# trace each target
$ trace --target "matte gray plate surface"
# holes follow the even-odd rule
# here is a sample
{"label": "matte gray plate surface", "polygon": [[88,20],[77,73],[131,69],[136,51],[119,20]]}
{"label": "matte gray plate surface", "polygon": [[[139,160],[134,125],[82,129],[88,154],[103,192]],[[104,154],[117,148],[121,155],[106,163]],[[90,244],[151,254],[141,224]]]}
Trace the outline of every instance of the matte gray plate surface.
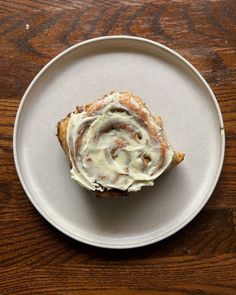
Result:
{"label": "matte gray plate surface", "polygon": [[[184,59],[173,51],[159,44],[146,39],[124,36],[114,36],[93,39],[75,45],[56,57],[36,76],[23,97],[17,116],[14,132],[14,156],[19,177],[28,196],[39,212],[53,225],[66,234],[80,241],[97,246],[111,248],[131,248],[149,244],[161,240],[182,228],[198,213],[208,200],[217,182],[222,166],[224,154],[224,133],[221,113],[214,95],[205,81],[195,69]],[[153,187],[145,188],[129,197],[120,199],[98,199],[91,193],[80,187],[70,178],[68,161],[61,148],[55,135],[57,122],[79,105],[91,102],[112,91],[122,91],[128,89],[141,97],[153,113],[160,115],[163,119],[164,125],[169,141],[176,149],[186,153],[185,161],[158,179]]]}

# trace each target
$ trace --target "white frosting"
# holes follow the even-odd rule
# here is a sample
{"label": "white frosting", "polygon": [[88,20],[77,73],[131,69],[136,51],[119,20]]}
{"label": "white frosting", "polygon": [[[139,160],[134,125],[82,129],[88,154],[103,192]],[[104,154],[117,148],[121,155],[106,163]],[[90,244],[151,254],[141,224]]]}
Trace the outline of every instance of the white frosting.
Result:
{"label": "white frosting", "polygon": [[[67,142],[69,149],[70,158],[72,163],[71,177],[77,181],[83,186],[91,190],[117,189],[125,191],[138,191],[143,186],[152,186],[156,178],[166,170],[172,161],[173,153],[173,149],[167,144],[165,155],[162,154],[163,146],[151,136],[147,127],[139,119],[139,115],[135,112],[127,109],[124,105],[119,102],[119,98],[120,94],[116,92],[104,98],[100,101],[106,106],[98,110],[90,118],[86,112],[71,114],[67,129]],[[148,116],[148,120],[147,124],[151,124],[159,136],[164,137],[162,129],[154,119],[147,109],[145,111]],[[84,132],[81,137],[81,143],[78,151],[76,145],[77,137],[84,129]],[[137,109],[141,106],[133,99],[129,100]],[[148,160],[144,164],[144,156]]]}

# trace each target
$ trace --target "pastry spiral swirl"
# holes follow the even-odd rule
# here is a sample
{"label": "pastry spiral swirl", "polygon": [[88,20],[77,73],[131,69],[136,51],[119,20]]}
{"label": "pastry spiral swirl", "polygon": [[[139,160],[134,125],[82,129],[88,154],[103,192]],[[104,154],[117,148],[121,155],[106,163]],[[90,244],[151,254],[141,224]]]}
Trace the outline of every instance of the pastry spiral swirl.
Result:
{"label": "pastry spiral swirl", "polygon": [[77,108],[76,112],[70,113],[67,118],[65,126],[66,142],[60,142],[70,159],[72,166],[71,173],[71,177],[80,183],[79,184],[90,190],[103,192],[115,189],[122,191],[136,191],[140,190],[142,186],[149,186],[153,185],[155,179],[171,166],[178,163],[183,160],[183,154],[178,154],[179,159],[174,163],[177,154],[174,151],[172,147],[168,144],[163,131],[161,119],[152,115],[140,98],[129,92],[115,92],[103,98],[92,104]]}

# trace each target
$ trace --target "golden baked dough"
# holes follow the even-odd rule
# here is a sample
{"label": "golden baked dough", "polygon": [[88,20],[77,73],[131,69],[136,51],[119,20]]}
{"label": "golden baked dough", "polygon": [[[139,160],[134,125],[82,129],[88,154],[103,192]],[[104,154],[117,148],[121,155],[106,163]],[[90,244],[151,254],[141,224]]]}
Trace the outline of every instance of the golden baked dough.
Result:
{"label": "golden baked dough", "polygon": [[109,95],[106,95],[94,103],[76,107],[76,110],[60,121],[57,126],[57,136],[64,151],[70,160],[72,168],[71,173],[72,177],[76,180],[83,186],[93,191],[99,196],[109,197],[112,196],[122,196],[126,195],[128,191],[137,191],[143,186],[148,186],[153,185],[154,180],[165,171],[179,164],[185,158],[183,153],[174,151],[167,141],[163,129],[163,124],[162,119],[158,116],[153,116],[139,97],[129,92],[114,92]]}

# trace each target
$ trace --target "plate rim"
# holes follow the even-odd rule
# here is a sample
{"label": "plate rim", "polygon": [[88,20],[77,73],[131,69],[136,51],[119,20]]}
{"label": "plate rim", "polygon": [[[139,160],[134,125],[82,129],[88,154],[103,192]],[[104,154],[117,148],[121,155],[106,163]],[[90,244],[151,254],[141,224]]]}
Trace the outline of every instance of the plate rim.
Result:
{"label": "plate rim", "polygon": [[[210,198],[218,181],[224,163],[225,147],[225,132],[222,114],[216,98],[212,90],[206,81],[197,69],[181,55],[172,49],[160,43],[146,38],[126,35],[112,35],[110,36],[105,36],[93,38],[80,42],[71,46],[57,55],[44,66],[33,79],[27,88],[20,102],[17,112],[14,124],[13,139],[13,152],[15,165],[18,176],[22,186],[26,194],[34,207],[50,224],[63,233],[72,238],[80,242],[86,243],[86,244],[103,248],[116,249],[124,249],[135,248],[152,244],[160,241],[174,234],[191,222],[202,209]],[[23,173],[21,173],[20,165],[18,161],[17,152],[17,133],[20,119],[26,99],[30,91],[39,78],[45,73],[47,69],[63,56],[77,48],[93,43],[105,40],[113,40],[115,39],[134,40],[153,45],[164,50],[173,55],[188,67],[199,79],[208,91],[215,108],[217,114],[219,125],[219,129],[221,141],[221,148],[219,160],[219,165],[217,171],[208,191],[202,201],[198,206],[184,221],[160,236],[149,239],[127,243],[127,239],[125,239],[123,244],[101,242],[87,239],[76,235],[64,228],[54,220],[40,207],[28,188],[26,181],[24,181]]]}

